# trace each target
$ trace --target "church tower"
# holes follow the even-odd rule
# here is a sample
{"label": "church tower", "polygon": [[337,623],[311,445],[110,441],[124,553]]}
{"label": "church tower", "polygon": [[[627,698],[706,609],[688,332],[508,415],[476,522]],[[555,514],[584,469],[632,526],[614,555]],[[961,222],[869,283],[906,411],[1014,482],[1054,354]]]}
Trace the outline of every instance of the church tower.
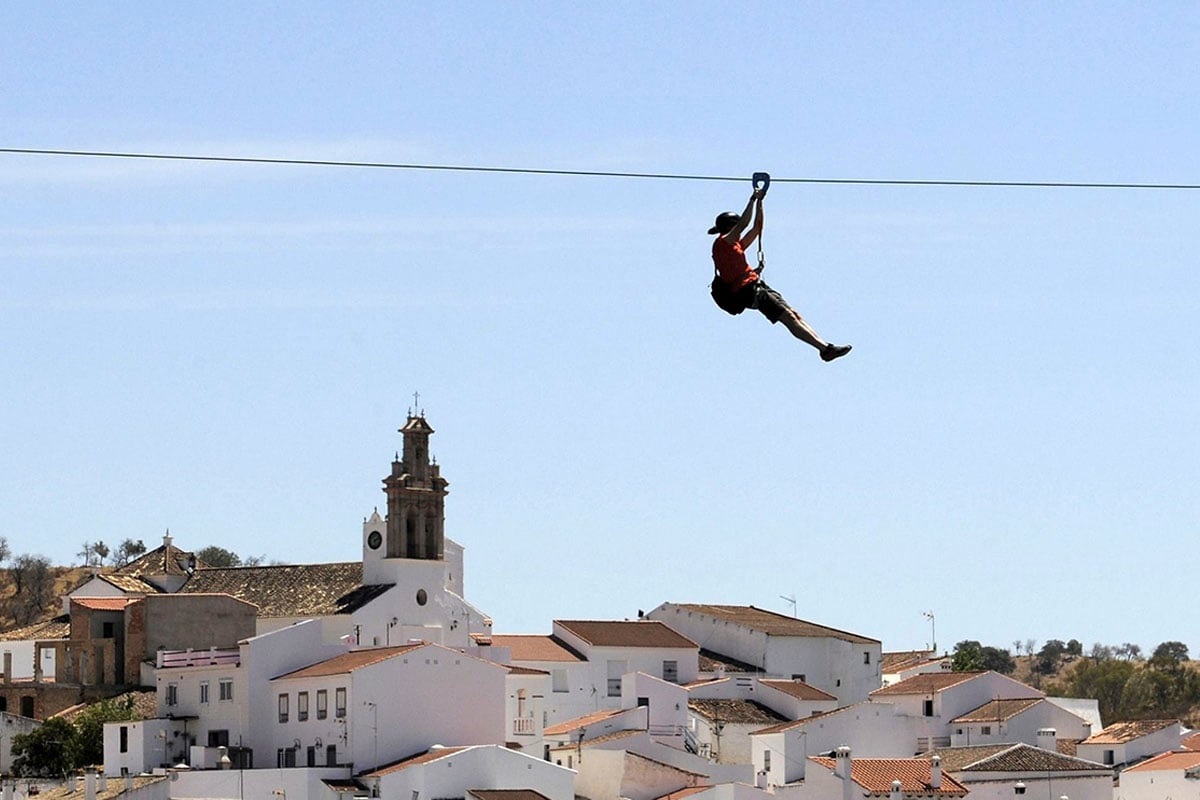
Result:
{"label": "church tower", "polygon": [[444,499],[448,492],[448,482],[440,476],[440,468],[429,456],[429,437],[434,431],[421,413],[408,416],[406,423],[399,431],[403,437],[403,452],[391,465],[391,474],[383,480],[387,503],[385,534],[383,544],[385,558],[398,558],[440,561],[444,559]]}

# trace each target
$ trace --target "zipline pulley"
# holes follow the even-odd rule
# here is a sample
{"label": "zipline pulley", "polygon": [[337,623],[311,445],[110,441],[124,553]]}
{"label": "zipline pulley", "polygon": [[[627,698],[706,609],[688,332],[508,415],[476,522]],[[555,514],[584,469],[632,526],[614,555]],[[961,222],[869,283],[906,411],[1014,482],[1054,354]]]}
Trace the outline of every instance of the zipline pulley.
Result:
{"label": "zipline pulley", "polygon": [[[766,172],[754,172],[752,178],[752,183],[754,191],[761,191],[764,198],[770,185],[770,175]],[[756,272],[761,273],[765,267],[764,255],[762,245],[762,236],[760,231],[757,244],[758,245],[757,256],[758,264]]]}

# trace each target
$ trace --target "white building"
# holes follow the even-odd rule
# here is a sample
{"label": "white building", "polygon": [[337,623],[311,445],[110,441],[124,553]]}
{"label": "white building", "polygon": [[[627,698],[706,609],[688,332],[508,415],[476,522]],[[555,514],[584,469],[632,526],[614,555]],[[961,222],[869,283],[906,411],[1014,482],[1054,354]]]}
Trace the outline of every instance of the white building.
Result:
{"label": "white building", "polygon": [[1200,781],[1200,752],[1192,751],[1164,752],[1121,771],[1119,783],[1112,793],[1113,800],[1163,800],[1168,797],[1177,800],[1197,797]]}
{"label": "white building", "polygon": [[1139,720],[1115,723],[1077,744],[1076,753],[1079,757],[1110,766],[1119,766],[1131,764],[1169,750],[1179,749],[1184,730],[1178,720]]}
{"label": "white building", "polygon": [[970,791],[943,771],[938,759],[898,759],[850,758],[850,748],[844,747],[837,750],[834,757],[809,757],[805,781],[775,788],[775,796],[789,800],[832,800],[839,797],[848,800],[856,797],[889,798],[893,800],[928,800],[932,798],[965,798]]}
{"label": "white building", "polygon": [[664,622],[695,642],[705,651],[751,665],[768,676],[800,680],[837,697],[841,706],[865,700],[871,691],[881,686],[881,643],[877,640],[753,607],[714,605],[664,603],[647,614],[648,618]]}
{"label": "white building", "polygon": [[893,685],[881,688],[869,694],[871,702],[884,702],[894,706],[896,715],[907,718],[912,730],[912,740],[906,743],[913,753],[919,753],[950,745],[954,727],[952,721],[996,699],[1014,700],[1044,697],[1040,691],[993,671],[977,672],[937,673],[921,674]]}
{"label": "white building", "polygon": [[981,744],[1015,743],[1020,742],[1055,751],[1055,743],[1047,740],[1047,736],[1077,741],[1091,736],[1091,723],[1044,698],[1031,697],[1011,700],[993,700],[951,720],[951,747],[960,747]]}
{"label": "white building", "polygon": [[994,744],[940,749],[931,754],[939,757],[944,771],[970,790],[972,800],[1058,800],[1065,795],[1072,800],[1113,800],[1113,770],[1102,765],[1022,743],[1009,744]]}
{"label": "white building", "polygon": [[476,800],[537,800],[522,793],[531,792],[547,800],[575,800],[575,773],[571,770],[498,746],[443,747],[439,746],[362,775],[358,780],[368,788],[372,796],[410,800],[434,800],[438,798],[462,798],[474,796]]}

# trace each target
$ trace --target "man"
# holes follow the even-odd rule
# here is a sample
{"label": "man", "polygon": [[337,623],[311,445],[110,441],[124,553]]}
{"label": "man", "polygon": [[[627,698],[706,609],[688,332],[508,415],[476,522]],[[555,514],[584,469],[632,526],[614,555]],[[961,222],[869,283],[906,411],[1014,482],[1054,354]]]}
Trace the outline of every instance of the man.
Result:
{"label": "man", "polygon": [[[764,189],[755,189],[742,214],[727,212],[718,215],[713,226],[707,233],[718,235],[711,248],[718,279],[723,282],[730,293],[740,299],[743,307],[756,308],[773,324],[782,321],[787,329],[797,338],[817,348],[822,360],[829,362],[847,354],[851,349],[850,345],[834,345],[824,341],[782,297],[779,293],[767,285],[758,272],[749,266],[744,252],[760,237],[763,226],[763,203]],[[752,210],[754,215],[749,232],[742,236],[750,221]]]}

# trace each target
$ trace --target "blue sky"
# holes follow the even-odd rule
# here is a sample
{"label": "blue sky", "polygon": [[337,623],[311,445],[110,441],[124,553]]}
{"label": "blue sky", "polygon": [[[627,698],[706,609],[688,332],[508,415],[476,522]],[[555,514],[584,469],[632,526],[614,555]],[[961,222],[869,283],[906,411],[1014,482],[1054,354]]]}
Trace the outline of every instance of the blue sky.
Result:
{"label": "blue sky", "polygon": [[0,146],[748,177],[740,183],[218,164],[0,155],[0,447],[0,530],[13,548],[68,563],[84,541],[159,540],[167,527],[182,547],[213,545],[293,563],[358,559],[361,520],[384,500],[380,489],[415,391],[434,428],[433,449],[449,482],[447,533],[467,547],[467,595],[506,632],[548,632],[551,618],[626,618],[665,601],[752,604],[801,617],[881,639],[888,650],[928,644],[932,610],[942,648],[967,637],[1005,648],[1025,639],[1200,644],[1191,615],[1197,506],[1197,191],[864,186],[778,183],[767,198],[767,277],[825,337],[856,349],[833,365],[754,314],[728,318],[707,297],[711,217],[744,204],[756,169],[781,178],[1200,183],[1195,62],[1200,16],[1196,4],[762,3],[731,11],[727,3],[213,4],[29,5],[0,12]]}

